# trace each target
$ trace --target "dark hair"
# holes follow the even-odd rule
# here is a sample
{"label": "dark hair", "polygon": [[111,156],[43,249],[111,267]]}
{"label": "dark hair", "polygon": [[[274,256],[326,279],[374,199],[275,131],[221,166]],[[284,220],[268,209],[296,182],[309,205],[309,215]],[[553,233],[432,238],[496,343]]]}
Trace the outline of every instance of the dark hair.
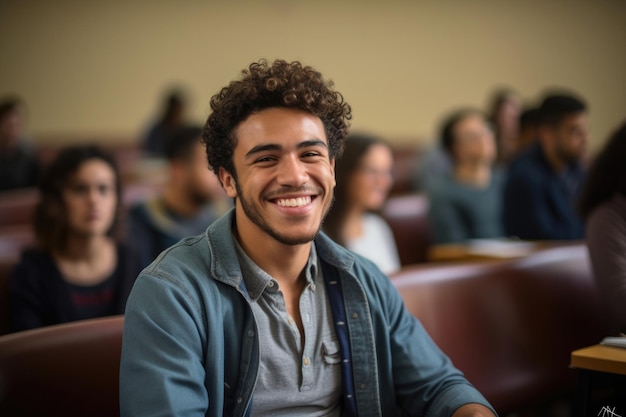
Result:
{"label": "dark hair", "polygon": [[542,124],[555,127],[560,124],[563,119],[568,116],[584,112],[587,110],[586,104],[579,98],[571,94],[564,94],[551,94],[546,96],[543,100],[539,108],[541,123]]}
{"label": "dark hair", "polygon": [[348,209],[349,203],[348,191],[350,186],[349,181],[353,173],[359,169],[362,160],[373,145],[383,145],[391,149],[390,145],[381,138],[366,134],[360,133],[355,133],[347,136],[344,141],[344,145],[343,153],[337,161],[335,167],[336,186],[334,192],[334,202],[324,221],[324,230],[326,234],[338,243],[344,245],[345,243],[341,232]]}
{"label": "dark hair", "polygon": [[451,156],[453,156],[453,150],[455,142],[454,129],[459,122],[470,116],[477,115],[484,118],[484,114],[480,110],[472,108],[464,108],[455,111],[446,116],[440,128],[440,142],[443,149]]}
{"label": "dark hair", "polygon": [[2,120],[10,114],[21,108],[23,104],[21,99],[16,96],[8,96],[3,98],[0,102],[0,121]]}
{"label": "dark hair", "polygon": [[626,165],[624,162],[626,154],[626,120],[620,127],[613,132],[603,149],[597,154],[590,168],[580,196],[578,208],[583,218],[587,218],[597,206],[609,199],[616,193],[620,193],[626,195]]}
{"label": "dark hair", "polygon": [[279,107],[299,109],[320,117],[327,134],[330,158],[335,158],[340,154],[342,141],[347,133],[351,116],[351,109],[340,93],[332,89],[334,82],[324,80],[322,74],[309,66],[304,66],[298,61],[289,63],[283,60],[275,60],[272,64],[265,60],[250,64],[248,69],[242,71],[242,79],[233,81],[210,99],[211,111],[204,128],[203,138],[210,166],[217,175],[221,166],[236,177],[232,156],[237,141],[233,133],[235,128],[251,114],[268,108]]}
{"label": "dark hair", "polygon": [[169,124],[177,116],[180,111],[186,104],[186,99],[185,95],[181,89],[173,88],[167,93],[164,98],[162,112],[160,118],[161,123],[165,124]]}
{"label": "dark hair", "polygon": [[193,125],[178,127],[166,135],[164,146],[164,157],[170,161],[180,159],[188,159],[192,154],[193,149],[196,144],[200,142],[202,134],[202,127]]}
{"label": "dark hair", "polygon": [[79,169],[82,164],[89,160],[98,159],[103,161],[112,168],[115,174],[115,181],[117,200],[116,214],[114,223],[108,233],[112,236],[120,213],[121,203],[121,185],[119,172],[116,163],[112,156],[96,145],[73,145],[63,149],[45,169],[39,183],[40,199],[35,208],[33,224],[35,235],[43,249],[49,251],[56,249],[64,250],[68,233],[65,205],[63,198],[63,191],[72,175]]}
{"label": "dark hair", "polygon": [[519,121],[520,131],[528,127],[538,126],[541,120],[540,112],[539,108],[535,107],[526,107],[520,114]]}

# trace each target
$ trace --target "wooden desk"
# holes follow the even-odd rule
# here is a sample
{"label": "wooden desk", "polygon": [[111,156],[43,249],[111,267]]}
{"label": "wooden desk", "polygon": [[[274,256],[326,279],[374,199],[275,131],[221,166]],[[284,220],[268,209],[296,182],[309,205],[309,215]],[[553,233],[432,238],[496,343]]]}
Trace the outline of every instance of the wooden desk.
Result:
{"label": "wooden desk", "polygon": [[[599,344],[576,350],[571,353],[571,366],[578,369],[579,375],[577,402],[577,408],[578,416],[600,415],[604,406],[612,410],[615,406],[615,401],[621,401],[614,413],[622,416],[626,414],[623,391],[626,390],[626,348],[607,346]],[[605,399],[594,399],[593,390],[598,387],[605,390],[609,389],[615,391]]]}
{"label": "wooden desk", "polygon": [[533,242],[506,242],[498,240],[486,241],[463,244],[440,244],[431,246],[428,251],[427,257],[429,261],[475,261],[500,260],[518,258],[527,256],[541,248],[541,246]]}
{"label": "wooden desk", "polygon": [[626,375],[626,348],[607,346],[598,344],[596,345],[580,349],[571,353],[571,365],[576,368],[594,371]]}
{"label": "wooden desk", "polygon": [[492,261],[523,258],[546,249],[577,245],[582,241],[526,241],[499,239],[476,239],[467,243],[455,244],[439,244],[433,245],[429,248],[427,256],[428,261],[485,261],[492,260]]}

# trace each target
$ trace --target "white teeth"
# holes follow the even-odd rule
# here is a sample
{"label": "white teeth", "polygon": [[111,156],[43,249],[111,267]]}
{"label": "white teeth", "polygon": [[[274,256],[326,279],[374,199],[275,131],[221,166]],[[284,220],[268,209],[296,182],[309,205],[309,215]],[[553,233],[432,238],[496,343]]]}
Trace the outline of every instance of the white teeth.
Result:
{"label": "white teeth", "polygon": [[311,203],[311,198],[312,197],[308,196],[307,197],[303,197],[287,199],[281,199],[277,200],[277,204],[280,206],[285,207],[300,207]]}

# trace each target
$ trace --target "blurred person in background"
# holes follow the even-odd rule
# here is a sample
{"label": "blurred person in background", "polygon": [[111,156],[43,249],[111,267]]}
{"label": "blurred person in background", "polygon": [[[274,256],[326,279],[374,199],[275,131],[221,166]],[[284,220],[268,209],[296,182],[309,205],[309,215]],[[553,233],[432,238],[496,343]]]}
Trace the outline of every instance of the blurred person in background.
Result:
{"label": "blurred person in background", "polygon": [[40,172],[40,165],[37,154],[25,136],[24,129],[24,111],[23,104],[18,97],[5,97],[0,102],[0,191],[35,186]]}
{"label": "blurred person in background", "polygon": [[611,136],[592,164],[579,201],[579,209],[586,222],[586,240],[596,281],[603,303],[607,310],[610,329],[615,333],[626,333],[626,252],[626,120]]}
{"label": "blurred person in background", "polygon": [[540,113],[539,108],[530,106],[523,109],[519,118],[519,133],[515,145],[515,151],[511,158],[515,158],[520,153],[528,149],[532,145],[536,143],[538,139],[538,128],[540,124]]}
{"label": "blurred person in background", "polygon": [[387,275],[400,269],[400,263],[394,236],[389,226],[379,213],[385,203],[393,182],[391,172],[393,164],[392,150],[387,143],[377,137],[361,134],[351,134],[345,140],[343,153],[336,166],[336,182],[334,203],[324,222],[324,231],[336,242],[371,260]]}
{"label": "blurred person in background", "polygon": [[149,128],[142,139],[141,147],[149,156],[158,157],[162,157],[165,150],[165,141],[167,136],[173,131],[185,125],[185,121],[187,108],[187,98],[182,90],[178,89],[173,89],[167,93],[164,99],[160,113],[157,119]]}
{"label": "blurred person in background", "polygon": [[41,198],[36,207],[33,226],[38,246],[24,251],[10,278],[10,311],[12,331],[18,331],[61,323],[123,313],[129,292],[140,269],[132,252],[114,236],[114,232],[120,208],[120,179],[116,165],[111,156],[94,145],[78,145],[63,149],[44,171],[39,186]]}
{"label": "blurred person in background", "polygon": [[158,256],[160,252],[185,237],[200,234],[217,218],[226,212],[233,205],[221,186],[217,177],[208,167],[205,148],[201,142],[202,128],[197,125],[176,128],[165,137],[164,156],[167,161],[167,180],[161,193],[155,197],[137,204],[130,208],[128,215],[128,238],[138,253],[141,265],[146,266]]}
{"label": "blurred person in background", "polygon": [[494,132],[497,151],[496,164],[506,166],[515,152],[516,148],[516,142],[519,135],[519,119],[521,108],[521,102],[519,96],[511,89],[502,88],[495,91],[492,96],[490,106],[488,112],[488,119],[492,126]]}
{"label": "blurred person in background", "polygon": [[583,221],[576,211],[576,201],[585,176],[585,170],[582,162],[585,156],[588,139],[588,117],[587,106],[581,99],[570,94],[547,94],[539,107],[540,121],[537,129],[538,137],[537,142],[511,162],[508,169],[504,201],[504,224],[507,235],[529,240],[573,240],[582,239],[584,235]]}
{"label": "blurred person in background", "polygon": [[454,112],[445,118],[440,134],[442,146],[448,153],[452,162],[452,172],[437,179],[427,193],[429,200],[429,220],[435,243],[461,243],[470,239],[489,238],[496,238],[504,236],[501,220],[503,177],[501,173],[493,168],[496,155],[496,146],[494,134],[486,118],[478,109],[463,109]]}

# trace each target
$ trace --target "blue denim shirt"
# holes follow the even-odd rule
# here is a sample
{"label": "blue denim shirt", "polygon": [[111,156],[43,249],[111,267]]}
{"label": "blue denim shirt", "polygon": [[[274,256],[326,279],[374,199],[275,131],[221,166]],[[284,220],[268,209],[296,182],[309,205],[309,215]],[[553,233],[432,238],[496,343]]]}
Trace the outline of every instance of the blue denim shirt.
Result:
{"label": "blue denim shirt", "polygon": [[[187,238],[166,250],[139,275],[127,303],[120,374],[121,416],[248,416],[259,367],[259,337],[240,269],[231,231],[235,213],[231,211],[211,225],[204,235]],[[418,321],[404,308],[402,300],[389,279],[373,263],[346,250],[321,233],[314,241],[320,261],[337,270],[341,282],[350,338],[354,390],[359,416],[448,416],[465,403],[479,403],[489,406],[486,400],[463,376],[433,342]]]}

